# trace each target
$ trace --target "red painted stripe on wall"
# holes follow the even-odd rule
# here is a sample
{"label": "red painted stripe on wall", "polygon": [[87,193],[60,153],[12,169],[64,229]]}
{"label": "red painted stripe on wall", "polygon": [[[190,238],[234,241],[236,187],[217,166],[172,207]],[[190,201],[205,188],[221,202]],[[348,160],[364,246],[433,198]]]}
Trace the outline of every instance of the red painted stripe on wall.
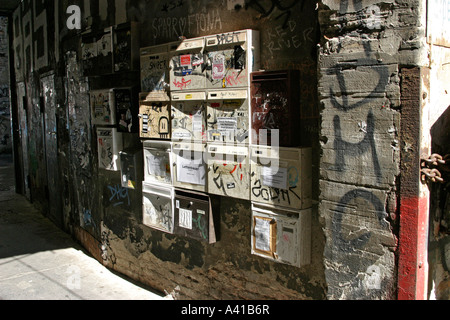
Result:
{"label": "red painted stripe on wall", "polygon": [[428,215],[429,203],[428,198],[421,198],[417,197],[415,198],[405,199],[401,201],[400,218],[399,260],[398,287],[398,300],[422,300],[426,298],[427,264]]}

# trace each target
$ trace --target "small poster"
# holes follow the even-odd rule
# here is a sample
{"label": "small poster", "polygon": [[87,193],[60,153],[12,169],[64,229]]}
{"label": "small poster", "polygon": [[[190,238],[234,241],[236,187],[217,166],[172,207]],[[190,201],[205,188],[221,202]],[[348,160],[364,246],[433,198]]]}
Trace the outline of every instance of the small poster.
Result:
{"label": "small poster", "polygon": [[179,212],[179,226],[186,229],[192,230],[192,212],[191,210],[181,209],[180,207]]}
{"label": "small poster", "polygon": [[270,251],[271,236],[270,235],[270,220],[255,218],[255,248],[262,251]]}
{"label": "small poster", "polygon": [[179,182],[188,183],[196,185],[205,185],[205,180],[206,174],[205,167],[201,159],[196,159],[192,160],[181,156],[177,156],[177,178]]}
{"label": "small poster", "polygon": [[253,247],[254,251],[272,257],[275,255],[277,248],[276,240],[277,230],[277,225],[276,221],[270,218],[260,217],[255,216],[253,223]]}
{"label": "small poster", "polygon": [[261,167],[262,184],[265,186],[274,188],[278,189],[287,190],[288,186],[287,182],[288,172],[287,168],[269,167]]}
{"label": "small poster", "polygon": [[216,54],[213,59],[212,64],[212,76],[213,80],[220,80],[224,78],[226,69],[225,66],[225,56],[221,54]]}
{"label": "small poster", "polygon": [[156,155],[150,154],[147,157],[147,165],[149,172],[150,175],[161,177],[166,177],[166,166],[167,158]]}

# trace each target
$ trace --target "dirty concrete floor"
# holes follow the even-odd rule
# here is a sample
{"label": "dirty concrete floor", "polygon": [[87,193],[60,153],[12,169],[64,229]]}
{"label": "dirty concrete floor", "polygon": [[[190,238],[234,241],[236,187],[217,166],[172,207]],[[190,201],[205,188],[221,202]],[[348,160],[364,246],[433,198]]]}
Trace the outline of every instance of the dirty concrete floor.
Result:
{"label": "dirty concrete floor", "polygon": [[110,271],[90,256],[68,235],[43,216],[22,196],[15,193],[14,180],[14,168],[11,156],[0,155],[0,300],[166,300],[163,295],[151,291],[134,284],[130,281]]}

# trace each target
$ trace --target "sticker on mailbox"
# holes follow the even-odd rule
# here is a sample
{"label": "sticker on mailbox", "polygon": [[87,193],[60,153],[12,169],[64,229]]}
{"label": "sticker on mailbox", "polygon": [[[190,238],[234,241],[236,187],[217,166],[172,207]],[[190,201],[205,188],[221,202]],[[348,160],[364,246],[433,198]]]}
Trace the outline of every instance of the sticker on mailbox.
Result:
{"label": "sticker on mailbox", "polygon": [[179,212],[179,226],[186,229],[192,230],[192,212],[191,210],[181,209],[180,207]]}

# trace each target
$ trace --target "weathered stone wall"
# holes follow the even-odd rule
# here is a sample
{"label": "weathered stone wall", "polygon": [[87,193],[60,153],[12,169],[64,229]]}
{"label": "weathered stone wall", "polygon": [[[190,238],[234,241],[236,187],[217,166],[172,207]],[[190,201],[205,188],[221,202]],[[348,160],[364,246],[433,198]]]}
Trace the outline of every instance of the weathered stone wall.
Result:
{"label": "weathered stone wall", "polygon": [[319,20],[323,36],[319,56],[319,92],[322,109],[321,133],[322,155],[320,169],[320,213],[324,226],[326,241],[324,257],[329,299],[394,299],[396,295],[396,250],[398,231],[398,204],[401,142],[399,137],[401,122],[401,68],[408,65],[416,65],[421,54],[420,45],[424,35],[420,20],[420,7],[418,1],[330,1],[322,1],[319,11]]}
{"label": "weathered stone wall", "polygon": [[9,76],[9,57],[8,24],[8,18],[0,16],[0,154],[6,152],[12,152],[11,124],[10,117],[10,108],[9,89],[10,85]]}

